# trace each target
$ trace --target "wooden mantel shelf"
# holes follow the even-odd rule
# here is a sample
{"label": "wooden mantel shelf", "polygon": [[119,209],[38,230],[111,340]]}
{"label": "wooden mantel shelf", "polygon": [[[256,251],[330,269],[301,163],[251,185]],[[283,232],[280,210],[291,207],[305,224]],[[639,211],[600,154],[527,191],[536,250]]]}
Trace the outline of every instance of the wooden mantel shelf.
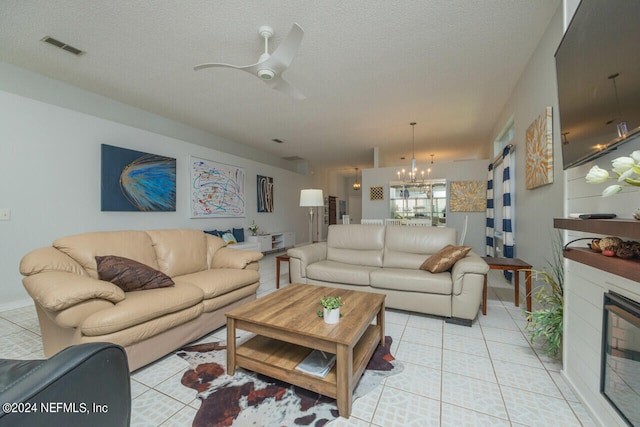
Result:
{"label": "wooden mantel shelf", "polygon": [[[636,282],[640,282],[640,261],[636,260],[627,260],[615,257],[607,257],[586,247],[586,242],[584,247],[570,247],[564,251],[564,257],[625,278]],[[609,236],[616,236],[626,239],[640,239],[640,221],[629,219],[588,220],[557,218],[554,221],[554,228],[594,233],[595,234]]]}
{"label": "wooden mantel shelf", "polygon": [[580,219],[556,218],[554,221],[554,228],[586,232],[590,232],[596,234],[608,236],[615,236],[623,238],[636,239],[640,239],[640,221],[632,219],[590,219],[586,220]]}

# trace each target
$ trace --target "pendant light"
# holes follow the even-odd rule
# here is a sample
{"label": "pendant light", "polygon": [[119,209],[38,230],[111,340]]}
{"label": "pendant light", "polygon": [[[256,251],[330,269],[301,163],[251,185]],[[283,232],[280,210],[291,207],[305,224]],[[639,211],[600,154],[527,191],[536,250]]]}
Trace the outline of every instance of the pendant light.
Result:
{"label": "pendant light", "polygon": [[355,181],[353,184],[353,189],[354,191],[358,191],[361,189],[361,185],[358,181],[358,168],[355,168]]}
{"label": "pendant light", "polygon": [[412,137],[412,157],[409,172],[407,176],[405,169],[397,172],[398,179],[406,183],[418,183],[424,182],[424,171],[421,171],[422,177],[419,181],[417,178],[417,172],[418,174],[417,166],[417,162],[415,156],[415,128],[416,122],[411,122],[413,139]]}

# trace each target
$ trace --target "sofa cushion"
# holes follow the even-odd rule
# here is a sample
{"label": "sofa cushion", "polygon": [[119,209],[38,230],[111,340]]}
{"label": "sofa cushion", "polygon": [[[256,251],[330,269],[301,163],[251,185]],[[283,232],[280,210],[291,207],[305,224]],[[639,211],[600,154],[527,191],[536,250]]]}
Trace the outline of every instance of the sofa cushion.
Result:
{"label": "sofa cushion", "polygon": [[208,267],[206,268],[211,268],[211,263],[213,258],[216,254],[219,249],[224,248],[226,244],[220,237],[211,235],[209,234],[205,234],[207,249],[207,263]]}
{"label": "sofa cushion", "polygon": [[327,242],[327,260],[347,264],[362,266],[381,267],[382,263],[385,229],[384,225],[333,225],[329,227]]}
{"label": "sofa cushion", "polygon": [[113,283],[125,291],[143,290],[163,287],[174,286],[173,280],[163,273],[157,270],[136,261],[127,258],[115,256],[96,256],[98,279]]}
{"label": "sofa cushion", "polygon": [[371,284],[372,288],[414,292],[448,295],[451,295],[453,284],[450,272],[438,273],[434,274],[420,270],[415,269],[389,268],[383,268],[375,271],[371,272]]}
{"label": "sofa cushion", "polygon": [[236,243],[237,242],[234,235],[229,231],[226,232],[225,231],[221,237],[225,243],[230,244]]}
{"label": "sofa cushion", "polygon": [[61,272],[63,271],[87,277],[89,276],[86,270],[75,260],[66,254],[53,247],[50,246],[37,249],[30,252],[21,259],[19,267],[20,273],[25,276],[35,275],[40,273],[56,271]]}
{"label": "sofa cushion", "polygon": [[116,332],[174,313],[193,307],[202,303],[203,293],[201,289],[195,286],[176,282],[176,286],[140,291],[126,292],[126,298],[111,308],[99,311],[89,316],[82,322],[81,330],[84,335],[97,336]]}
{"label": "sofa cushion", "polygon": [[157,257],[158,269],[172,278],[184,274],[205,270],[207,269],[207,240],[206,235],[202,230],[186,229],[176,229],[172,230],[150,230],[146,232],[150,237]]}
{"label": "sofa cushion", "polygon": [[470,252],[471,248],[470,246],[460,246],[448,245],[426,259],[420,267],[421,270],[426,270],[432,273],[440,273],[449,269],[459,260],[466,256]]}
{"label": "sofa cushion", "polygon": [[306,273],[306,277],[310,279],[326,282],[339,283],[367,286],[370,284],[370,274],[372,271],[379,270],[379,267],[364,266],[348,264],[332,261],[324,260],[307,266]]}
{"label": "sofa cushion", "polygon": [[173,278],[176,284],[188,284],[196,286],[202,290],[205,299],[213,298],[254,283],[259,282],[260,276],[258,271],[250,269],[243,270],[224,268],[213,269],[180,276]]}
{"label": "sofa cushion", "polygon": [[54,247],[77,261],[87,272],[93,278],[98,278],[95,256],[116,255],[134,260],[154,268],[159,269],[151,239],[145,231],[109,231],[107,232],[94,232],[60,238],[53,242]]}
{"label": "sofa cushion", "polygon": [[232,247],[224,247],[217,251],[211,262],[210,269],[224,268],[243,269],[253,262],[257,262],[265,256],[260,252],[256,251],[239,250]]}
{"label": "sofa cushion", "polygon": [[237,243],[240,243],[244,242],[245,238],[244,237],[244,229],[242,228],[233,228],[232,231],[233,234]]}
{"label": "sofa cushion", "polygon": [[385,237],[384,260],[383,267],[418,269],[428,255],[434,254],[444,247],[449,244],[455,244],[456,238],[456,229],[449,227],[418,227],[396,226],[387,226]]}

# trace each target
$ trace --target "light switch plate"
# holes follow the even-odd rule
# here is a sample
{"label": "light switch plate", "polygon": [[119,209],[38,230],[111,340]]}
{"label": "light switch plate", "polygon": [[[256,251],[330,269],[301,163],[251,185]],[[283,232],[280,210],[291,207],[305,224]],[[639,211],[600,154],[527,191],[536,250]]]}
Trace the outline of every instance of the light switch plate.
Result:
{"label": "light switch plate", "polygon": [[10,209],[8,208],[0,208],[0,220],[10,220],[11,214]]}

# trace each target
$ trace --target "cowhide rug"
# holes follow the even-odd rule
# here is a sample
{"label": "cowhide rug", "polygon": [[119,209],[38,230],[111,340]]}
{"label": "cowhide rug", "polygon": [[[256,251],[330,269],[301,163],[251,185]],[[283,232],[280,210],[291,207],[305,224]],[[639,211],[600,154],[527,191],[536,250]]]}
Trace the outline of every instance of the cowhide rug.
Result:
{"label": "cowhide rug", "polygon": [[[233,376],[226,375],[226,343],[221,341],[185,347],[178,351],[178,355],[186,360],[192,367],[182,376],[182,384],[196,390],[202,403],[193,422],[193,426],[209,427],[228,426],[322,426],[339,416],[335,400],[272,378],[238,368]],[[354,391],[354,400],[373,390],[386,376],[394,375],[402,371],[402,365],[390,355],[391,337],[386,336],[385,347],[379,345]]]}

